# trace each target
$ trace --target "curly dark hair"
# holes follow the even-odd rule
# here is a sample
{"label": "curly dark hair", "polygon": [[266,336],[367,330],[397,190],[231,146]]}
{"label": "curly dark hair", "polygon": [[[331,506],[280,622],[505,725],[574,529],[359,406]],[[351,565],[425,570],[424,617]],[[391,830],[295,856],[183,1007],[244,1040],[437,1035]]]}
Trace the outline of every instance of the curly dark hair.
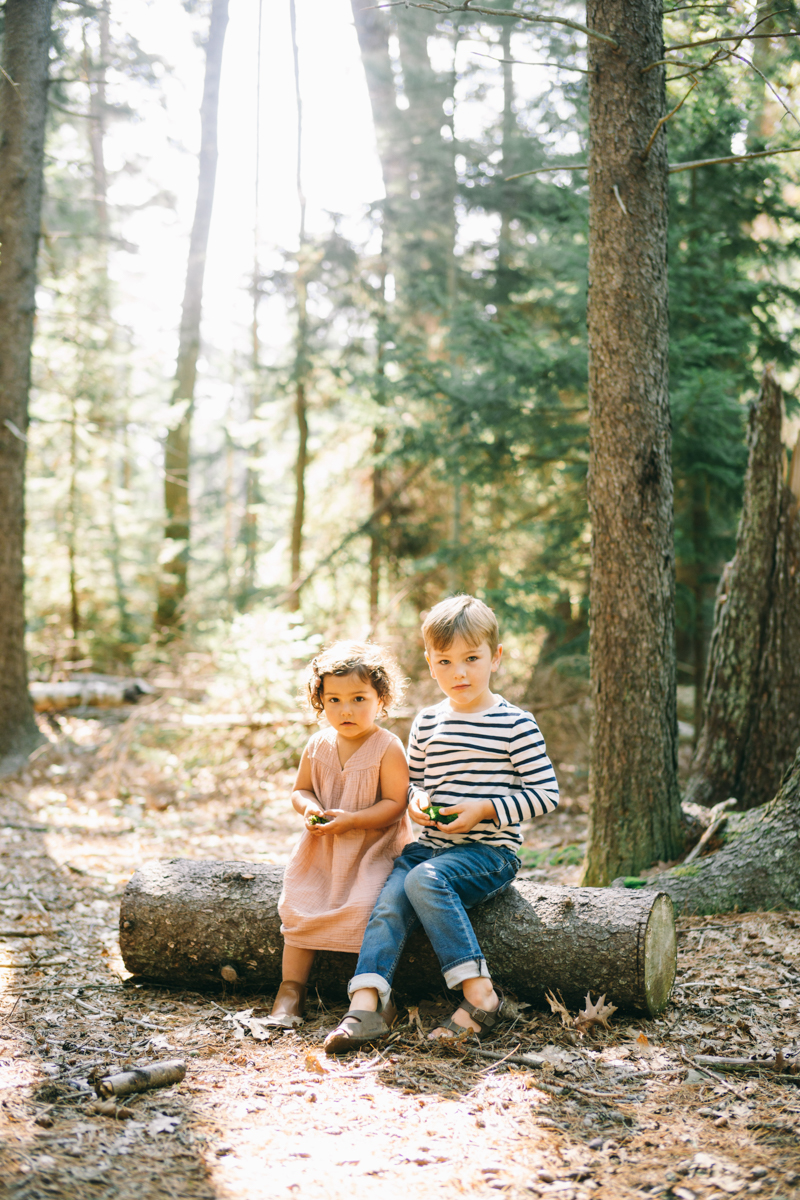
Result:
{"label": "curly dark hair", "polygon": [[383,648],[372,643],[361,643],[353,641],[338,641],[320,652],[310,663],[305,690],[309,704],[319,718],[323,712],[323,682],[326,675],[344,676],[355,673],[365,684],[370,684],[375,690],[381,702],[380,715],[385,716],[389,707],[400,700],[405,690],[406,681],[395,658]]}

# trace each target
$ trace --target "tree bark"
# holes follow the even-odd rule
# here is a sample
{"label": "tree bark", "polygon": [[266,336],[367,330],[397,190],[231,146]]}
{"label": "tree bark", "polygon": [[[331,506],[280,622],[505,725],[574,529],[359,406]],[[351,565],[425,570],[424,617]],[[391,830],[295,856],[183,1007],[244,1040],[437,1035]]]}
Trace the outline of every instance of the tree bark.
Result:
{"label": "tree bark", "polygon": [[25,458],[38,243],[43,185],[43,163],[51,21],[51,0],[5,0],[1,82],[0,89],[0,353],[0,603],[0,773],[15,769],[40,740],[27,687],[23,566]]}
{"label": "tree bark", "polygon": [[[478,907],[470,914],[494,978],[521,999],[543,1004],[546,989],[559,989],[568,1003],[583,1000],[587,991],[606,994],[619,1008],[653,1015],[663,1010],[670,996],[676,968],[676,937],[671,903],[653,892],[549,887],[521,881],[495,900]],[[273,989],[280,982],[282,941],[277,906],[283,880],[282,868],[239,862],[177,860],[150,863],[136,872],[124,890],[120,915],[120,946],[127,970],[151,979],[192,986],[220,986],[224,980],[237,987]],[[419,930],[410,939],[395,980],[403,998],[419,997],[443,986],[439,966],[426,937]],[[319,953],[311,982],[321,990],[342,995],[355,965],[355,955]]]}
{"label": "tree bark", "polygon": [[678,866],[653,878],[645,890],[665,891],[671,896],[677,911],[707,913],[800,908],[800,749],[776,797],[767,804],[746,813],[733,813],[719,836],[723,844],[720,849],[686,866]]}
{"label": "tree bark", "polygon": [[707,806],[734,795],[743,809],[762,805],[773,797],[800,741],[800,522],[797,497],[784,481],[784,453],[781,437],[782,391],[768,368],[764,374],[760,395],[750,415],[748,464],[735,556],[725,569],[719,583],[705,685],[705,720],[687,789],[687,800]]}
{"label": "tree bark", "polygon": [[663,66],[642,73],[645,66],[662,57],[662,9],[659,0],[589,0],[587,25],[618,38],[620,49],[589,40],[590,89],[589,370],[590,451],[589,500],[592,524],[590,607],[591,673],[594,704],[590,777],[592,799],[586,883],[599,884],[677,855],[681,845],[675,685],[673,506],[668,389],[667,154],[663,128],[645,158],[647,143],[665,109]]}
{"label": "tree bark", "polygon": [[172,404],[174,417],[166,439],[164,487],[165,521],[161,569],[159,578],[156,618],[156,629],[168,634],[180,628],[183,620],[183,607],[187,593],[190,543],[190,437],[200,337],[204,272],[214,195],[218,152],[217,141],[218,102],[223,49],[228,17],[228,0],[212,0],[206,54],[206,67],[201,112],[201,139],[196,206],[191,234]]}

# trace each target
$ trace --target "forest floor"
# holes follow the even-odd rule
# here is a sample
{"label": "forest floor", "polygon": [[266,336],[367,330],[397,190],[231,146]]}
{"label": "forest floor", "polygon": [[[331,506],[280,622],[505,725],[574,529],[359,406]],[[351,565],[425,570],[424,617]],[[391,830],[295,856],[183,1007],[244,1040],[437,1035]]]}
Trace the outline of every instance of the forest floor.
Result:
{"label": "forest floor", "polygon": [[[504,1054],[535,1052],[548,1059],[542,1071],[480,1057],[475,1042],[429,1043],[424,1034],[454,1004],[441,995],[403,1013],[391,1041],[376,1052],[327,1059],[321,1041],[345,1006],[314,1001],[303,1029],[262,1042],[245,1035],[234,1013],[267,1014],[272,996],[200,994],[131,981],[118,955],[117,924],[120,895],[132,871],[149,857],[209,857],[285,863],[299,830],[287,800],[296,738],[288,731],[186,727],[161,700],[130,714],[60,718],[46,726],[50,740],[23,774],[0,784],[0,851],[5,869],[0,884],[0,1197],[118,1200],[197,1197],[244,1200],[299,1195],[311,1198],[493,1196],[613,1200],[649,1196],[693,1200],[753,1195],[800,1200],[800,1076],[714,1074],[693,1061],[698,1053],[763,1058],[800,1052],[800,913],[751,913],[680,921],[678,982],[663,1017],[648,1021],[615,1014],[609,1026],[580,1039],[550,1014],[525,1008],[522,1020],[489,1045]],[[560,811],[526,830],[524,872],[548,883],[576,884],[586,828],[586,801],[567,771]],[[186,1059],[184,1082],[123,1101],[132,1115],[125,1121],[91,1113],[95,1074],[170,1058]]]}

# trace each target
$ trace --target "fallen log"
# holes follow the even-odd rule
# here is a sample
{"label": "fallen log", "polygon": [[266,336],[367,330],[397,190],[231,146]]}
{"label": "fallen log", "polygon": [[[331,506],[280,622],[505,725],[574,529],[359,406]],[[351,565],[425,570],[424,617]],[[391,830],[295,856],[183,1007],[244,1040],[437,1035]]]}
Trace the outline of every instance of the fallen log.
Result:
{"label": "fallen log", "polygon": [[139,679],[124,679],[114,680],[91,679],[60,682],[33,682],[28,685],[35,712],[56,712],[78,707],[118,707],[128,704],[135,704],[142,695],[151,693],[153,689],[144,681]]}
{"label": "fallen log", "polygon": [[[646,889],[636,891],[546,886],[522,880],[494,900],[474,909],[471,916],[494,979],[520,999],[544,1007],[546,990],[558,989],[567,1003],[582,1003],[587,992],[604,993],[622,1010],[655,1016],[669,1001],[676,971],[676,941],[673,907],[668,897]],[[133,975],[174,985],[270,991],[280,983],[282,941],[277,907],[283,878],[282,868],[250,863],[177,859],[150,863],[137,870],[125,888],[120,910],[120,947],[126,967]],[[410,939],[395,979],[401,999],[408,1000],[438,992],[443,987],[439,967],[426,936],[419,930]],[[355,964],[355,954],[318,953],[310,984],[342,999]]]}
{"label": "fallen log", "polygon": [[714,852],[651,877],[643,891],[668,892],[678,912],[704,914],[800,908],[800,752],[798,748],[793,765],[786,775],[777,796],[766,805],[743,813],[730,813],[724,827],[716,832],[724,844]]}

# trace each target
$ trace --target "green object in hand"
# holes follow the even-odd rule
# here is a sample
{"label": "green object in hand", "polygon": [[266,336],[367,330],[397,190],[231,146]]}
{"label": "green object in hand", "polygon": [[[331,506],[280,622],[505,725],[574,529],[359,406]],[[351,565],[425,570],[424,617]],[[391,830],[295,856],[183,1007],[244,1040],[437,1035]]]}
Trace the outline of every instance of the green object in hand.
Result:
{"label": "green object in hand", "polygon": [[432,805],[422,810],[429,819],[444,824],[449,824],[457,820],[459,815],[458,813],[454,813],[447,815],[441,815],[441,807],[448,807],[448,805],[441,806],[435,805]]}
{"label": "green object in hand", "polygon": [[328,822],[328,818],[324,815],[314,813],[309,818],[309,823],[313,825],[324,824]]}

